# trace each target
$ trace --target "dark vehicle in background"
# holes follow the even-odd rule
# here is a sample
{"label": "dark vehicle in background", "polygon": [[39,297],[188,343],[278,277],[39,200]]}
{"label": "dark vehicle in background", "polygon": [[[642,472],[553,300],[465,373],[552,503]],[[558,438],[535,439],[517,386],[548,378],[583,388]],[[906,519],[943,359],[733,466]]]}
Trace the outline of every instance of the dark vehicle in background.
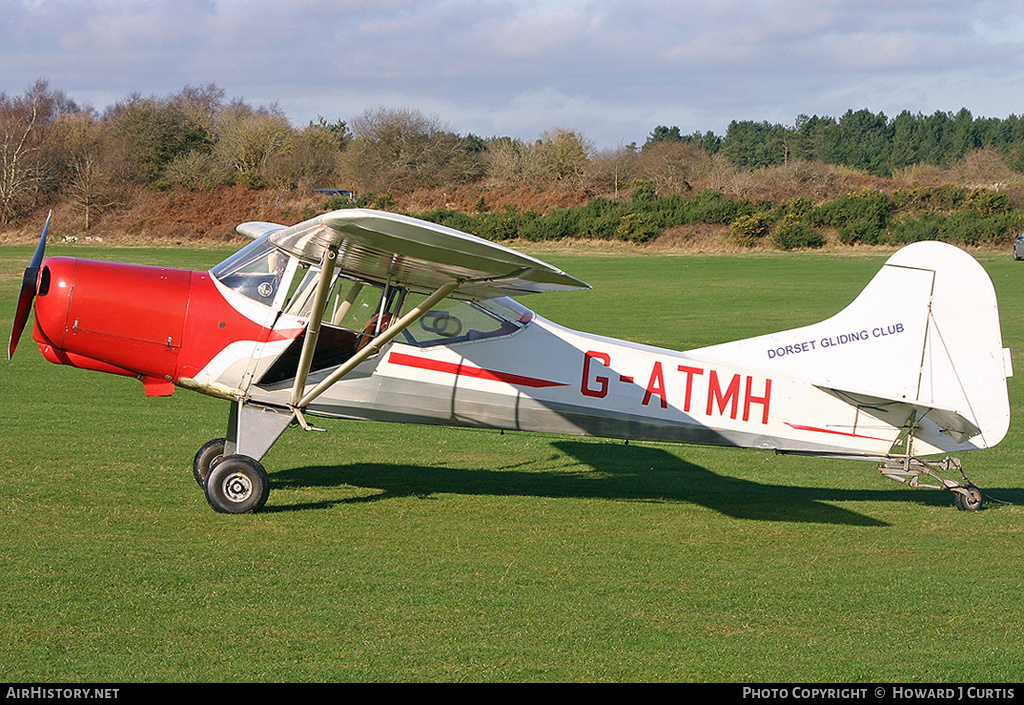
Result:
{"label": "dark vehicle in background", "polygon": [[329,198],[338,197],[346,198],[353,201],[355,200],[353,195],[350,191],[342,189],[326,188],[312,189],[316,193],[329,197]]}

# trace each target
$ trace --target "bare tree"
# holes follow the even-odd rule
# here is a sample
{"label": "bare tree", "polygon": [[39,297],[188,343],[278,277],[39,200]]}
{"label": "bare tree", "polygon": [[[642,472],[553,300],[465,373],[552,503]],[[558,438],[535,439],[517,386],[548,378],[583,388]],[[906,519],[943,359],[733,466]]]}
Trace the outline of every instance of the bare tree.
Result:
{"label": "bare tree", "polygon": [[593,144],[580,133],[572,130],[555,129],[545,133],[532,144],[517,139],[503,138],[491,141],[488,146],[488,175],[499,184],[513,188],[525,185],[542,186],[560,185],[578,188],[585,184],[590,165]]}
{"label": "bare tree", "polygon": [[268,174],[274,182],[293,187],[301,185],[306,188],[326,187],[336,185],[341,165],[341,157],[350,139],[346,123],[340,120],[331,125],[321,117],[316,123],[312,122],[304,129],[294,134],[289,149],[278,153],[268,161]]}
{"label": "bare tree", "polygon": [[66,197],[82,210],[85,220],[85,229],[91,229],[94,214],[117,203],[117,192],[112,175],[113,171],[109,162],[111,152],[109,148],[107,125],[89,110],[76,113],[62,116],[54,124],[55,141],[59,141],[66,177],[62,190]]}
{"label": "bare tree", "polygon": [[484,172],[484,141],[471,137],[461,137],[447,130],[438,120],[411,109],[395,109],[379,107],[366,111],[352,122],[354,140],[348,152],[348,166],[354,177],[361,180],[366,189],[382,191],[410,191],[418,187],[431,187],[449,183],[463,183],[479,178]]}
{"label": "bare tree", "polygon": [[489,140],[487,147],[487,175],[496,185],[512,188],[516,188],[523,185],[526,181],[523,164],[524,156],[528,148],[521,140],[504,137]]}
{"label": "bare tree", "polygon": [[598,184],[603,188],[610,188],[614,196],[618,197],[621,188],[637,176],[639,164],[641,157],[634,144],[598,152],[591,158],[588,179]]}
{"label": "bare tree", "polygon": [[265,175],[265,167],[271,158],[290,147],[293,131],[286,117],[277,108],[261,108],[257,110],[237,103],[218,113],[215,131],[217,136],[213,154],[223,163],[230,166],[245,186],[254,187],[262,185]]}
{"label": "bare tree", "polygon": [[689,191],[699,172],[706,167],[709,161],[709,155],[698,146],[688,142],[661,141],[649,146],[642,150],[638,167],[638,175],[652,183],[659,194],[682,193]]}
{"label": "bare tree", "polygon": [[48,151],[48,140],[53,121],[58,115],[76,110],[75,106],[63,93],[50,90],[46,81],[40,79],[22,96],[12,98],[0,93],[0,223],[7,224],[33,202],[53,171],[47,168],[47,161],[55,155]]}

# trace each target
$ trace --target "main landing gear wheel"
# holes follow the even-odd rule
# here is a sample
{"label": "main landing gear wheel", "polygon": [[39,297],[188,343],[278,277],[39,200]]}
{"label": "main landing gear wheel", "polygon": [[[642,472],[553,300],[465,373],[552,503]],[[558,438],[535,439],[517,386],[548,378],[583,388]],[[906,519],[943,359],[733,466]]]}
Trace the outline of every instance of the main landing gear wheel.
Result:
{"label": "main landing gear wheel", "polygon": [[193,469],[194,476],[198,484],[201,488],[205,488],[206,484],[206,480],[212,467],[221,459],[224,454],[226,443],[226,438],[219,438],[209,441],[201,447],[194,458]]}
{"label": "main landing gear wheel", "polygon": [[205,491],[207,499],[212,508],[218,512],[235,514],[254,512],[263,507],[269,494],[269,481],[266,471],[259,462],[247,456],[239,455],[229,455],[224,457],[212,467],[206,479]]}
{"label": "main landing gear wheel", "polygon": [[972,484],[968,483],[960,487],[966,494],[953,489],[954,504],[959,510],[966,511],[976,511],[982,508],[983,502],[982,494],[979,488]]}

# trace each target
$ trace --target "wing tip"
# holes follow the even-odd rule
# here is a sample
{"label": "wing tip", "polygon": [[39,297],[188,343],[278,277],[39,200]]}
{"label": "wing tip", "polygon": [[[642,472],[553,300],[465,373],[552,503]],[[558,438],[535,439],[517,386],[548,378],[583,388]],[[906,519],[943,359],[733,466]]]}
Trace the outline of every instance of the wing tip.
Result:
{"label": "wing tip", "polygon": [[285,226],[274,223],[259,221],[249,221],[237,225],[235,229],[237,233],[255,240],[269,233],[275,232],[284,229]]}

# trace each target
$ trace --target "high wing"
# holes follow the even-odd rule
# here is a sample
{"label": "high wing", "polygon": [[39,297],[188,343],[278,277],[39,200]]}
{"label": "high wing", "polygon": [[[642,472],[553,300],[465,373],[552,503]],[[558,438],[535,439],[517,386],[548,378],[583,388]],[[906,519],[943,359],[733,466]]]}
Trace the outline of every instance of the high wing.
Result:
{"label": "high wing", "polygon": [[324,214],[290,227],[260,222],[243,223],[236,228],[239,233],[255,238],[266,234],[275,246],[310,263],[320,263],[326,250],[337,250],[335,270],[357,278],[422,291],[433,291],[452,281],[460,282],[458,289],[460,297],[482,298],[590,288],[587,284],[547,263],[478,237],[436,224],[405,216],[368,209],[344,209]]}

